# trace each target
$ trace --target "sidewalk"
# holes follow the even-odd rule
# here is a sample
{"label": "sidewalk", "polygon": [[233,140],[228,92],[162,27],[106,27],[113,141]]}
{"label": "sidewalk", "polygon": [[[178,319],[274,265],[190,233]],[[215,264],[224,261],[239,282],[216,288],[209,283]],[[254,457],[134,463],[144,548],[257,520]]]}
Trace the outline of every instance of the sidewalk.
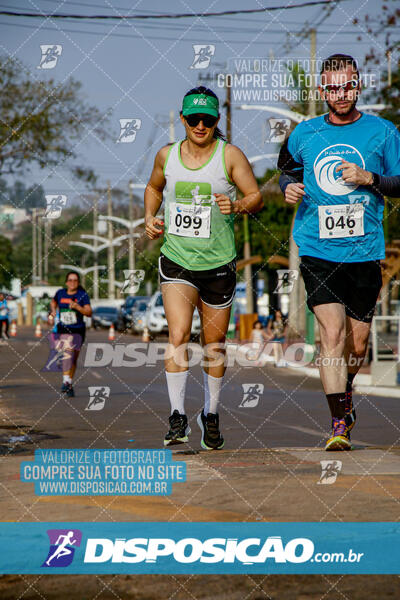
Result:
{"label": "sidewalk", "polygon": [[[370,395],[395,398],[400,398],[400,386],[372,385],[370,370],[370,365],[363,365],[356,377],[354,385],[354,392],[363,395]],[[319,368],[313,365],[293,367],[291,366],[286,367],[291,373],[302,374],[310,378],[319,379]],[[234,339],[227,342],[231,344],[237,344],[240,353],[243,346],[243,355],[246,351],[244,346],[252,343],[248,340],[242,340]],[[274,364],[274,357],[269,353],[262,352],[259,358],[265,364]],[[393,334],[381,334],[385,336],[388,348],[393,346]],[[304,340],[298,338],[294,343],[304,343]],[[228,351],[229,354],[229,346]]]}
{"label": "sidewalk", "polygon": [[[371,384],[371,375],[368,373],[359,373],[356,377],[354,387],[354,392],[359,394],[379,396],[396,398],[400,398],[400,387],[388,386],[375,386]],[[291,372],[299,374],[300,373],[312,378],[319,379],[319,370],[317,367],[305,366],[301,366],[297,367],[287,367]]]}
{"label": "sidewalk", "polygon": [[[2,481],[5,487],[0,497],[0,521],[7,521],[127,521],[197,521],[212,522],[273,521],[277,522],[306,521],[375,521],[378,513],[381,521],[398,520],[398,498],[400,494],[400,449],[369,447],[355,443],[353,452],[327,453],[319,447],[297,448],[264,448],[249,450],[224,450],[212,453],[201,451],[197,453],[180,449],[173,451],[174,460],[185,461],[187,466],[187,481],[173,484],[173,493],[169,496],[35,496],[34,484],[21,482],[19,475],[21,461],[33,460],[33,455],[10,455],[1,458]],[[321,460],[341,461],[341,469],[332,485],[321,485]],[[345,510],[342,504],[346,497]]]}

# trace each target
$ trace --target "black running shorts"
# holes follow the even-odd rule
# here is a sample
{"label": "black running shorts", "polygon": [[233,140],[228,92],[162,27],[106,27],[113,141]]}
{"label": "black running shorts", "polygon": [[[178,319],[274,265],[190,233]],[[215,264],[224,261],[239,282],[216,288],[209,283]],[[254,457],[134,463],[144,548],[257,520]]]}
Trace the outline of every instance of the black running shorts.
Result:
{"label": "black running shorts", "polygon": [[373,317],[375,307],[382,284],[380,260],[352,263],[337,263],[305,255],[301,259],[300,269],[304,280],[307,293],[307,304],[311,311],[317,305],[332,303],[339,303],[345,306],[346,315],[360,321],[371,322]]}
{"label": "black running shorts", "polygon": [[86,327],[80,327],[72,328],[74,327],[69,327],[61,323],[60,322],[57,326],[57,333],[59,334],[80,335],[81,337],[80,347],[82,346],[85,340],[86,332]]}
{"label": "black running shorts", "polygon": [[159,260],[159,270],[160,284],[173,283],[181,283],[193,286],[199,291],[199,295],[202,301],[209,306],[219,309],[226,308],[232,304],[236,289],[236,259],[226,264],[214,269],[198,271],[194,271],[188,270],[161,254]]}

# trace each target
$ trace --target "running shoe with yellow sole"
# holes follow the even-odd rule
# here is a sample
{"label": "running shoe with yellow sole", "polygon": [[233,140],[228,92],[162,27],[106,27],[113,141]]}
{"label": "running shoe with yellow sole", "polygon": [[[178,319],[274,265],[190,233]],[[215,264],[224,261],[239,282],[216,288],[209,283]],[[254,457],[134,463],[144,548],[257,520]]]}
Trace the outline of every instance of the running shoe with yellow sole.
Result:
{"label": "running shoe with yellow sole", "polygon": [[333,418],[332,421],[332,435],[328,440],[325,447],[325,451],[338,451],[351,450],[352,447],[350,439],[350,434],[349,429],[346,424],[345,418],[341,419]]}
{"label": "running shoe with yellow sole", "polygon": [[216,413],[208,413],[206,417],[203,410],[198,416],[197,421],[202,433],[201,442],[201,447],[206,450],[218,450],[223,448],[224,444],[224,439],[219,430],[219,415]]}
{"label": "running shoe with yellow sole", "polygon": [[192,432],[188,424],[187,416],[184,414],[180,414],[178,410],[174,410],[172,415],[169,418],[169,422],[170,428],[164,439],[164,446],[180,444],[188,442],[188,435]]}

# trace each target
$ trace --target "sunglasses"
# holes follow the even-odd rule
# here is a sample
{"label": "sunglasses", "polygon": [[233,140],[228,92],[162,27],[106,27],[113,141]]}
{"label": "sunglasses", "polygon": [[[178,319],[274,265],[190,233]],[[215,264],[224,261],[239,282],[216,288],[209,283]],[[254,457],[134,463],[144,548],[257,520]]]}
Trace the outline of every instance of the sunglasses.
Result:
{"label": "sunglasses", "polygon": [[359,80],[350,80],[348,81],[347,81],[342,84],[321,84],[322,89],[327,92],[330,93],[337,93],[341,90],[345,91],[343,92],[348,92],[357,88],[359,84]]}
{"label": "sunglasses", "polygon": [[205,114],[192,114],[184,117],[186,121],[190,127],[195,127],[202,121],[204,126],[207,128],[213,127],[217,122],[218,118],[211,115]]}

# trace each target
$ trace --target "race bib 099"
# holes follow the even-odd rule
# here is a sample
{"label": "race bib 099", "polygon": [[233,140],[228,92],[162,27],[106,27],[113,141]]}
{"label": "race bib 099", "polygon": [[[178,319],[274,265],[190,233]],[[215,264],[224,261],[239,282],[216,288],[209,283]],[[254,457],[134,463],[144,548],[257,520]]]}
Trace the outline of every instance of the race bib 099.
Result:
{"label": "race bib 099", "polygon": [[168,233],[184,237],[205,238],[210,238],[211,206],[203,206],[200,204],[187,204],[170,202],[169,207],[169,224]]}

